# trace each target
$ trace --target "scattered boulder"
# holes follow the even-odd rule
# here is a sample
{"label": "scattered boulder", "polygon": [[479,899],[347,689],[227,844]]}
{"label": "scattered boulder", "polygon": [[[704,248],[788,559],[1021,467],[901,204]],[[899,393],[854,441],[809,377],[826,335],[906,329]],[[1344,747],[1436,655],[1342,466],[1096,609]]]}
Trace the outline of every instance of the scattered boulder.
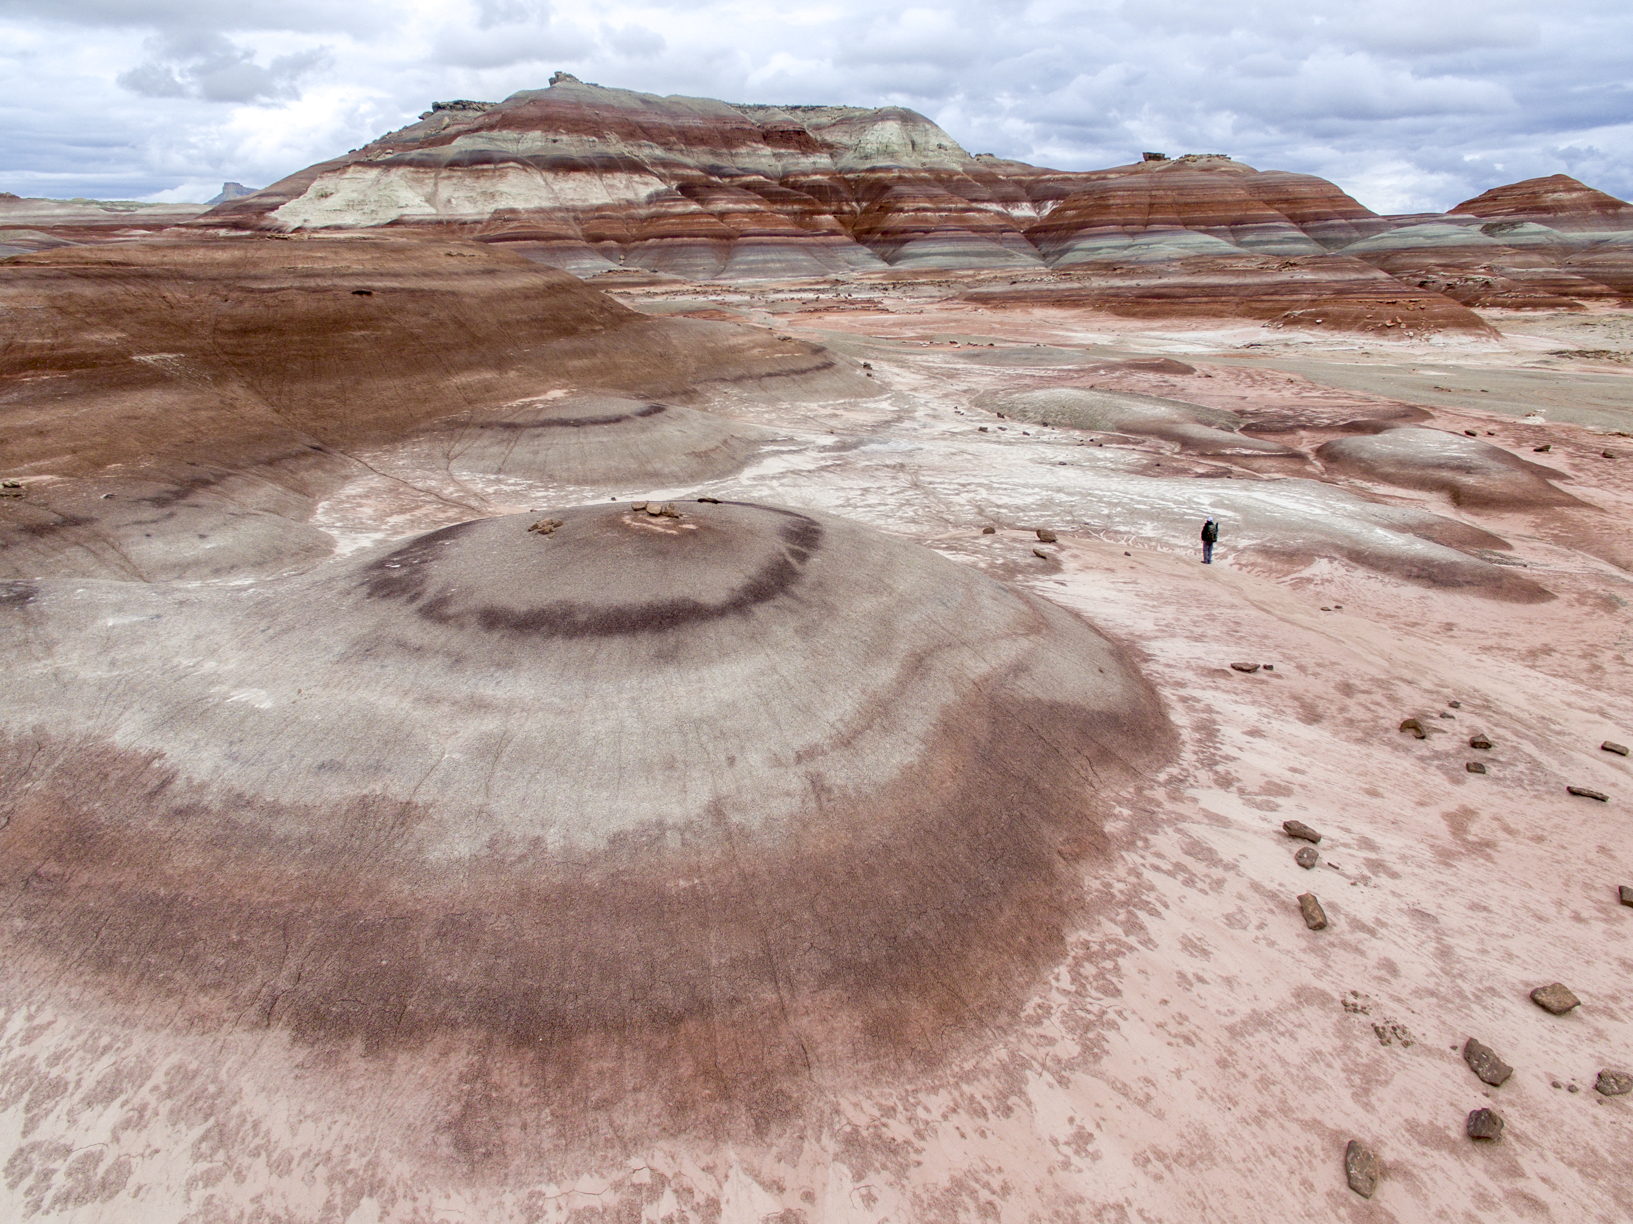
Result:
{"label": "scattered boulder", "polygon": [[982,534],[987,535],[996,534],[996,527],[989,525],[982,529]]}
{"label": "scattered boulder", "polygon": [[1467,436],[1472,437],[1479,437],[1478,431],[1466,429],[1462,432]]}
{"label": "scattered boulder", "polygon": [[1230,663],[1231,668],[1240,672],[1251,674],[1260,670],[1261,665],[1257,663],[1237,662]]}
{"label": "scattered boulder", "polygon": [[1613,452],[1605,449],[1602,453],[1602,457],[1610,459],[1616,458]]}
{"label": "scattered boulder", "polygon": [[1347,1146],[1345,1156],[1345,1170],[1349,1187],[1364,1198],[1370,1199],[1376,1189],[1380,1174],[1380,1167],[1376,1155],[1357,1140],[1351,1140]]}
{"label": "scattered boulder", "polygon": [[719,499],[711,497],[699,497],[696,502],[703,504],[720,504]]}
{"label": "scattered boulder", "polygon": [[1265,671],[1274,671],[1275,669],[1273,664],[1266,663],[1262,665]]}
{"label": "scattered boulder", "polygon": [[1046,551],[1039,548],[1034,548],[1032,551],[1033,555],[1038,558],[1048,560],[1052,556]]}
{"label": "scattered boulder", "polygon": [[1597,1091],[1606,1096],[1617,1096],[1633,1093],[1633,1076],[1626,1073],[1608,1070],[1600,1070],[1595,1085]]}
{"label": "scattered boulder", "polygon": [[1554,1015],[1562,1015],[1579,1006],[1581,1002],[1575,994],[1561,983],[1556,982],[1530,991],[1530,998],[1539,1006]]}
{"label": "scattered boulder", "polygon": [[1512,1074],[1514,1069],[1502,1061],[1492,1049],[1471,1037],[1467,1041],[1463,1050],[1463,1058],[1471,1070],[1485,1083],[1494,1087],[1500,1087]]}
{"label": "scattered boulder", "polygon": [[1478,1140],[1494,1141],[1500,1137],[1504,1128],[1504,1121],[1497,1112],[1488,1108],[1478,1108],[1468,1115],[1466,1126],[1469,1137]]}
{"label": "scattered boulder", "polygon": [[1466,762],[1466,771],[1473,774],[1487,774],[1487,768],[1485,764],[1477,761]]}
{"label": "scattered boulder", "polygon": [[1321,841],[1322,835],[1300,821],[1294,820],[1288,820],[1283,823],[1284,832],[1290,837],[1299,838],[1317,844]]}
{"label": "scattered boulder", "polygon": [[1320,903],[1313,893],[1305,893],[1298,897],[1301,912],[1308,929],[1315,930],[1321,930],[1327,928],[1328,922]]}
{"label": "scattered boulder", "polygon": [[1617,754],[1623,756],[1629,756],[1629,747],[1606,740],[1601,745],[1601,750]]}
{"label": "scattered boulder", "polygon": [[1573,785],[1567,785],[1567,792],[1572,795],[1589,798],[1602,802],[1608,802],[1608,795],[1589,788]]}
{"label": "scattered boulder", "polygon": [[1057,535],[1053,530],[1041,527],[1036,529],[1036,536],[1039,541],[1045,543],[1053,543],[1057,542]]}
{"label": "scattered boulder", "polygon": [[1307,846],[1298,850],[1295,854],[1295,862],[1302,868],[1307,870],[1315,867],[1319,860],[1319,853],[1312,847]]}
{"label": "scattered boulder", "polygon": [[1481,750],[1490,750],[1492,747],[1492,743],[1486,735],[1482,733],[1477,733],[1469,739],[1469,746],[1474,749]]}
{"label": "scattered boulder", "polygon": [[1457,700],[1448,701],[1448,708],[1458,709],[1461,708],[1461,702]]}
{"label": "scattered boulder", "polygon": [[1549,453],[1551,450],[1551,444],[1544,444],[1533,448],[1534,453]]}
{"label": "scattered boulder", "polygon": [[1412,717],[1402,721],[1398,729],[1403,732],[1410,732],[1419,740],[1427,738],[1427,733],[1419,719]]}
{"label": "scattered boulder", "polygon": [[1633,886],[1621,885],[1618,890],[1620,902],[1625,905],[1633,906]]}

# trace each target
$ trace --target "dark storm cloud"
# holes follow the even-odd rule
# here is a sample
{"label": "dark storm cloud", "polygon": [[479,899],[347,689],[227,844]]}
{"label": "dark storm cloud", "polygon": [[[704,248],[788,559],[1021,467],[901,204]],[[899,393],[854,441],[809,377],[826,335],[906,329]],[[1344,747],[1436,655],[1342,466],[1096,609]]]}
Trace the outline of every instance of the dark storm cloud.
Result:
{"label": "dark storm cloud", "polygon": [[[735,0],[608,1],[592,8],[533,0],[278,0],[225,4],[167,0],[0,0],[0,190],[26,182],[74,195],[116,173],[131,193],[211,190],[225,177],[258,184],[364,142],[445,97],[495,98],[545,84],[552,69],[627,88],[749,101],[910,105],[934,117],[967,147],[1075,170],[1124,163],[1146,149],[1228,152],[1252,164],[1321,173],[1381,211],[1443,208],[1500,182],[1566,170],[1620,195],[1633,192],[1633,11],[1610,0],[1372,0],[1371,4],[1262,0],[1226,6],[1210,0],[954,0],[932,6],[891,0],[844,0],[764,9],[749,17]],[[78,172],[25,131],[57,132],[60,147],[105,150]],[[73,133],[95,131],[110,143],[82,142]]]}

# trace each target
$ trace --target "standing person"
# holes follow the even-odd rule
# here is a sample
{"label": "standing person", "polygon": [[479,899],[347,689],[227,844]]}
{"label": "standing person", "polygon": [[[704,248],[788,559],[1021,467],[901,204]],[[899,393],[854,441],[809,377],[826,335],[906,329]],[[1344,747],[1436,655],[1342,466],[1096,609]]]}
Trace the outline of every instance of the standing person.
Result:
{"label": "standing person", "polygon": [[1211,564],[1213,548],[1218,538],[1218,526],[1214,518],[1208,518],[1202,527],[1201,536],[1203,555],[1203,564]]}

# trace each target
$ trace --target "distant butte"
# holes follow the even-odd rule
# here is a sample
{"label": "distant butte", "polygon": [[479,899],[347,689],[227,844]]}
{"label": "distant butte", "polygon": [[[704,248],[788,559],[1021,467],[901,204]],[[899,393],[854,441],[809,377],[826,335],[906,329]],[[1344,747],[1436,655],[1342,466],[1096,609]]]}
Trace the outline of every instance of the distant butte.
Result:
{"label": "distant butte", "polygon": [[[620,269],[702,280],[744,281],[877,273],[984,274],[980,305],[1090,307],[1129,317],[1226,317],[1292,327],[1422,334],[1446,330],[1488,333],[1468,306],[1557,309],[1624,300],[1633,292],[1633,248],[1610,231],[1633,230],[1633,206],[1561,175],[1494,189],[1447,214],[1381,217],[1321,177],[1249,167],[1219,153],[1158,157],[1094,172],[1064,172],[969,152],[930,119],[905,108],[743,104],[604,88],[558,72],[547,89],[523,91],[499,102],[437,102],[413,124],[240,198],[223,200],[190,224],[222,231],[305,232],[375,228],[418,229],[500,245],[584,277]],[[1004,275],[1026,277],[1012,291]]]}

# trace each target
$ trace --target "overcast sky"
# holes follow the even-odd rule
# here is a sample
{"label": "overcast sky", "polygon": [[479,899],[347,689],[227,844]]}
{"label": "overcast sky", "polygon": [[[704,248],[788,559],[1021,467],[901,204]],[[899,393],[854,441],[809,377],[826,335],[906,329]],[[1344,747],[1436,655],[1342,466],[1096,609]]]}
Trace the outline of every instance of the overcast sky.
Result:
{"label": "overcast sky", "polygon": [[1130,4],[1091,0],[960,0],[928,7],[891,0],[798,0],[778,5],[721,0],[580,4],[519,0],[0,0],[0,189],[23,195],[204,200],[230,179],[258,187],[406,123],[437,99],[499,100],[515,90],[542,87],[556,68],[605,85],[746,101],[909,105],[938,121],[967,148],[1073,170],[1134,161],[1141,151],[1222,152],[1257,166],[1319,173],[1379,212],[1442,210],[1493,185],[1564,171],[1623,198],[1633,197],[1633,7],[1627,0],[1246,0],[1152,0]]}

